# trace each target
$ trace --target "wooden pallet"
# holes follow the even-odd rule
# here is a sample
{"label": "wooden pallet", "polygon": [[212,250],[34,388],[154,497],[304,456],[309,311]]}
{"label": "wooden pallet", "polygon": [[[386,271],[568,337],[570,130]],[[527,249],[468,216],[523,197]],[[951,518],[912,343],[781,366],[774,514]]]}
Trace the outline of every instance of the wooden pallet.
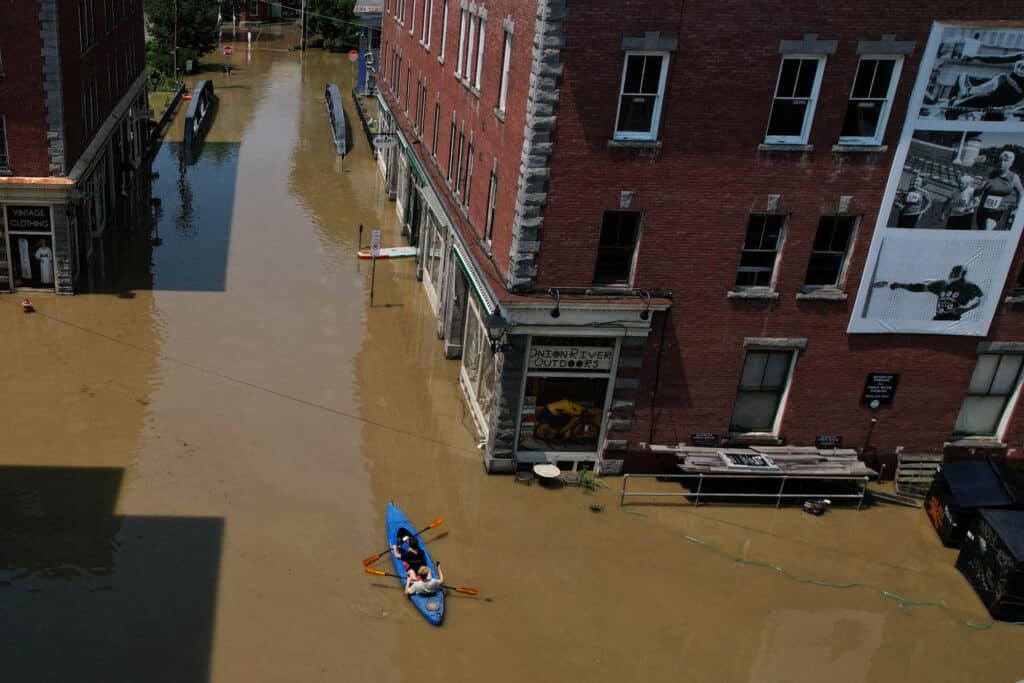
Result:
{"label": "wooden pallet", "polygon": [[943,460],[943,456],[934,454],[898,454],[897,459],[897,465],[895,477],[895,489],[898,494],[922,498],[926,495]]}

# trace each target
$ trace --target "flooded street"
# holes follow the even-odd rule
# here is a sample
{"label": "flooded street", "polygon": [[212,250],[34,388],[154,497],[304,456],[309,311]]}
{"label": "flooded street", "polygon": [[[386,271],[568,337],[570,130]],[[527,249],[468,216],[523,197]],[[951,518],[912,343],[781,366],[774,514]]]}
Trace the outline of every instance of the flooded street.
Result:
{"label": "flooded street", "polygon": [[[595,491],[516,485],[511,477],[485,475],[473,423],[460,398],[457,362],[444,360],[434,318],[411,259],[378,263],[373,307],[369,306],[370,262],[357,260],[359,225],[382,230],[385,247],[405,244],[350,98],[352,72],[345,54],[287,51],[298,38],[288,26],[263,29],[248,52],[239,33],[230,77],[210,70],[219,99],[213,124],[195,159],[182,157],[182,106],[152,164],[158,221],[148,238],[142,229],[122,251],[116,279],[96,293],[75,296],[33,295],[37,313],[24,316],[15,296],[0,297],[0,324],[8,345],[0,373],[0,404],[10,420],[0,452],[0,636],[5,681],[247,681],[766,681],[1016,681],[1024,678],[1024,626],[989,622],[989,616],[920,510],[889,506],[833,509],[819,518],[791,508],[651,504],[641,498],[619,507],[619,477]],[[444,626],[431,628],[402,595],[397,580],[363,574],[361,560],[385,549],[384,510],[391,498],[421,527],[442,515],[445,523],[423,535],[452,585],[478,588],[478,598],[449,592]],[[339,84],[351,126],[348,157],[335,157],[322,95],[327,81]],[[675,490],[646,479],[636,489]]]}

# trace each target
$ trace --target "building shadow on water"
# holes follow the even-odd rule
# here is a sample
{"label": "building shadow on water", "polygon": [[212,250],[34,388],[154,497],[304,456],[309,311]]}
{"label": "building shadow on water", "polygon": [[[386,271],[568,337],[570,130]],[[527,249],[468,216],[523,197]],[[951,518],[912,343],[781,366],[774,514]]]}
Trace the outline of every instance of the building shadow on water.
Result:
{"label": "building shadow on water", "polygon": [[3,681],[70,681],[203,683],[210,680],[210,661],[224,523],[222,518],[195,517],[123,516],[113,513],[123,478],[122,469],[9,466],[0,467],[0,659],[3,663]]}

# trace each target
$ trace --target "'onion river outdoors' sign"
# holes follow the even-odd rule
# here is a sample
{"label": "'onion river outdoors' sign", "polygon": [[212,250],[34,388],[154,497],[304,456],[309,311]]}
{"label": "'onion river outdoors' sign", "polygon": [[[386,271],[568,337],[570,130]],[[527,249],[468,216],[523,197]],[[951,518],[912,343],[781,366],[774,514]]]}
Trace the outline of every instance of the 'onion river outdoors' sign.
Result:
{"label": "'onion river outdoors' sign", "polygon": [[614,348],[604,347],[576,346],[555,346],[535,345],[530,348],[528,360],[528,367],[532,370],[563,370],[606,371],[611,369],[614,352]]}

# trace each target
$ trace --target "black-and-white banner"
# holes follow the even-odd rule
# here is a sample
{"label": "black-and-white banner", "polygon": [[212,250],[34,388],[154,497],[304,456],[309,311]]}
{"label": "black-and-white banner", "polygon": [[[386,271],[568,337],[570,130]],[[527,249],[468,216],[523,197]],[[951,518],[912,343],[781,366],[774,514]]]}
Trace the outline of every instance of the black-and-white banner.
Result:
{"label": "black-and-white banner", "polygon": [[1024,221],[1024,27],[975,27],[935,24],[918,75],[871,244],[867,262],[848,329],[849,333],[912,333],[986,336],[1008,277]]}

